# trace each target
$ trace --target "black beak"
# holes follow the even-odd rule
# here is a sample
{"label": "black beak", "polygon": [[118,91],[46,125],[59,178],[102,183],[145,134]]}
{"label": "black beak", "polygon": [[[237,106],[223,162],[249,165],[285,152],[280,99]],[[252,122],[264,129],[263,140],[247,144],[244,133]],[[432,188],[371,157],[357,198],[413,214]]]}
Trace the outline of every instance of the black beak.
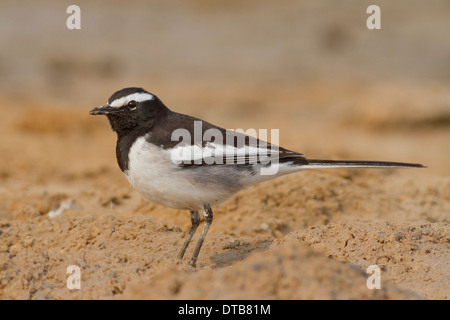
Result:
{"label": "black beak", "polygon": [[120,110],[119,108],[115,108],[108,105],[103,105],[105,106],[99,106],[89,111],[90,115],[104,115],[116,113],[120,112]]}

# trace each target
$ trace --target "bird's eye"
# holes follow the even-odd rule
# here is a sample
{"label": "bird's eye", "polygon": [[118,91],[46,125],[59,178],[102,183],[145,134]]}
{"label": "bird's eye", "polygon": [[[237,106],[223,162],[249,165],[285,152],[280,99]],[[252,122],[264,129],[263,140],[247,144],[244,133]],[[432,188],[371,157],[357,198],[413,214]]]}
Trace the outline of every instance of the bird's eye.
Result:
{"label": "bird's eye", "polygon": [[133,110],[137,108],[138,104],[138,102],[134,100],[130,100],[132,101],[128,102],[127,107]]}

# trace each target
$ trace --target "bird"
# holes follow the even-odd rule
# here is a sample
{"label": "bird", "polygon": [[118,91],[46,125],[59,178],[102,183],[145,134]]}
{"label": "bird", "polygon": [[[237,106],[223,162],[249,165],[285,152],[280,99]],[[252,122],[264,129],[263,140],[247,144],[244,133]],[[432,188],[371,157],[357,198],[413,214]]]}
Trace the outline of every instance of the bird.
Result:
{"label": "bird", "polygon": [[104,115],[108,118],[111,128],[117,135],[116,156],[119,167],[135,190],[145,198],[164,206],[175,209],[190,211],[191,225],[177,257],[182,259],[201,221],[200,211],[203,211],[204,226],[188,264],[195,268],[199,254],[213,220],[213,207],[225,201],[244,189],[262,182],[288,174],[307,169],[346,168],[424,168],[423,164],[385,161],[343,160],[331,160],[309,159],[302,154],[265,141],[237,130],[225,129],[195,117],[172,111],[155,95],[139,87],[128,87],[117,91],[109,98],[106,104],[89,110],[91,115]]}

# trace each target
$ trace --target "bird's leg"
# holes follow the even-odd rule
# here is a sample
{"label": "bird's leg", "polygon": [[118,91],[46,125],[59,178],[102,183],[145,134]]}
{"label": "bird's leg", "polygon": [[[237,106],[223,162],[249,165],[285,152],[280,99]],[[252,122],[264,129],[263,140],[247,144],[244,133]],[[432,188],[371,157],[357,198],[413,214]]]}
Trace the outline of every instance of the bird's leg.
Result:
{"label": "bird's leg", "polygon": [[198,256],[203,243],[205,239],[210,226],[211,226],[213,219],[213,212],[209,204],[205,203],[203,208],[204,210],[204,219],[205,223],[202,232],[200,239],[198,241],[195,249],[191,259],[188,264],[195,268]]}
{"label": "bird's leg", "polygon": [[188,246],[200,223],[200,216],[199,211],[195,210],[196,211],[190,211],[190,213],[191,221],[192,225],[186,237],[183,245],[178,255],[178,259],[184,258],[183,257]]}

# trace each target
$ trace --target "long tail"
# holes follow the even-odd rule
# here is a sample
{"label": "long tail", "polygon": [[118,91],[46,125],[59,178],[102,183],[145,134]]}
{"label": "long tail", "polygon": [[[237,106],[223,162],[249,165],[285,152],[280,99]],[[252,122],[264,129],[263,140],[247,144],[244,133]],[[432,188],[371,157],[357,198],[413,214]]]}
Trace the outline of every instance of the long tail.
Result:
{"label": "long tail", "polygon": [[305,159],[307,163],[301,164],[302,169],[342,168],[426,168],[424,165],[415,163],[392,162],[384,161],[372,161],[350,160],[331,160],[309,159]]}

